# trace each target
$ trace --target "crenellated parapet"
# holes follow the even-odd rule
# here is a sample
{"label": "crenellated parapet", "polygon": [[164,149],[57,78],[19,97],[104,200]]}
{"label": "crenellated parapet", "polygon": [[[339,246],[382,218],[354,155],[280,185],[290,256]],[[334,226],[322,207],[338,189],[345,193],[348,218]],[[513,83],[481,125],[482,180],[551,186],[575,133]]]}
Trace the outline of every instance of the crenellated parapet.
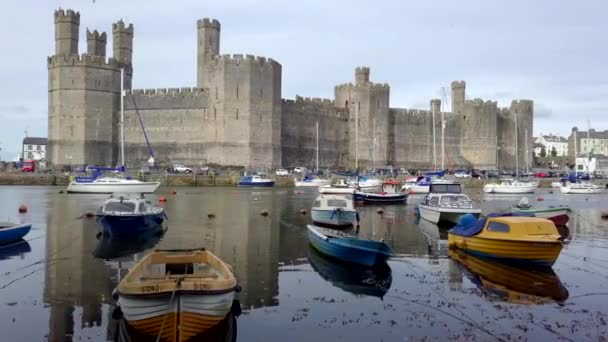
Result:
{"label": "crenellated parapet", "polygon": [[100,33],[96,30],[91,32],[88,28],[86,32],[87,38],[87,52],[89,55],[102,56],[106,56],[106,52],[107,36],[105,32]]}
{"label": "crenellated parapet", "polygon": [[125,98],[125,109],[130,110],[138,109],[139,110],[166,110],[170,111],[187,109],[200,110],[208,113],[208,103],[209,93],[207,90],[199,88],[182,87],[180,88],[156,88],[127,90]]}
{"label": "crenellated parapet", "polygon": [[80,22],[80,13],[72,10],[71,9],[65,10],[64,10],[60,8],[54,11],[54,21],[57,25],[57,23],[66,22],[70,22],[75,24],[79,24]]}
{"label": "crenellated parapet", "polygon": [[204,89],[200,88],[190,87],[182,87],[180,88],[154,88],[140,89],[126,90],[127,95],[129,94],[138,95],[157,96],[155,95],[162,96],[168,95],[175,96],[187,96],[192,94],[195,95],[208,95],[208,91]]}
{"label": "crenellated parapet", "polygon": [[271,58],[268,58],[259,56],[238,54],[225,54],[214,56],[210,63],[217,65],[226,65],[247,66],[263,68],[271,68],[280,67],[280,63],[279,63]]}
{"label": "crenellated parapet", "polygon": [[84,54],[80,55],[61,55],[51,56],[47,58],[47,67],[51,68],[68,66],[71,67],[91,67],[108,68],[118,70],[119,68],[119,63],[113,58],[107,58],[104,56],[99,56],[93,55]]}
{"label": "crenellated parapet", "polygon": [[221,28],[220,22],[218,20],[209,18],[204,18],[197,21],[197,28],[210,28],[220,30]]}
{"label": "crenellated parapet", "polygon": [[393,117],[393,122],[414,125],[424,125],[432,123],[432,112],[428,110],[416,109],[392,108],[391,107],[390,112]]}

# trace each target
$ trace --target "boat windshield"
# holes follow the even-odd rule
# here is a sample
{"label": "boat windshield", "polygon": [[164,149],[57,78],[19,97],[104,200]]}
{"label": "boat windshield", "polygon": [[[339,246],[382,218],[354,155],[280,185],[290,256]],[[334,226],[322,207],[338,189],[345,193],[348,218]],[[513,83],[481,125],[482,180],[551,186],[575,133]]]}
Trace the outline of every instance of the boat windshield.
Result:
{"label": "boat windshield", "polygon": [[337,199],[329,199],[328,202],[328,206],[331,207],[338,207],[343,208],[347,206],[347,205],[346,201]]}
{"label": "boat windshield", "polygon": [[451,207],[470,207],[471,205],[471,201],[467,196],[461,195],[456,195],[452,196],[442,196],[440,202],[440,206]]}
{"label": "boat windshield", "polygon": [[127,202],[110,202],[105,205],[104,210],[106,212],[118,212],[133,213],[135,210],[135,203]]}
{"label": "boat windshield", "polygon": [[453,193],[457,194],[462,192],[460,184],[450,184],[432,183],[431,186],[430,192],[437,193]]}

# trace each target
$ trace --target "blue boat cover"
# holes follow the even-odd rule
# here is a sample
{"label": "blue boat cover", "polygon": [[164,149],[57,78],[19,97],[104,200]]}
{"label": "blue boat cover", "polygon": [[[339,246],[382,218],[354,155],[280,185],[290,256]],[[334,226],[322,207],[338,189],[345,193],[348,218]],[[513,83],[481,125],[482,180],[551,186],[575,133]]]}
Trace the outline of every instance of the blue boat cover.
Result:
{"label": "blue boat cover", "polygon": [[496,217],[521,216],[519,217],[534,217],[534,213],[491,213],[484,217],[478,219],[472,214],[465,214],[460,217],[459,222],[456,226],[449,230],[451,234],[465,237],[469,237],[474,236],[480,233],[485,225],[487,218]]}

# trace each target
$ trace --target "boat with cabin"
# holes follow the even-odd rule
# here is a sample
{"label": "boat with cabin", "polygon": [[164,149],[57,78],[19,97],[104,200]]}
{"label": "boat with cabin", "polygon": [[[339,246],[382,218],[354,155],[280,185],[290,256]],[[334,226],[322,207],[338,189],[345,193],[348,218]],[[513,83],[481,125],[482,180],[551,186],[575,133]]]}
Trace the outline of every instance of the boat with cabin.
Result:
{"label": "boat with cabin", "polygon": [[391,255],[391,250],[389,246],[382,241],[377,241],[365,239],[360,239],[344,232],[311,225],[307,225],[309,241],[313,248],[325,255],[339,260],[370,267],[384,263]]}
{"label": "boat with cabin", "polygon": [[392,203],[404,203],[407,201],[408,193],[401,189],[401,182],[394,179],[389,179],[382,182],[381,192],[376,193],[372,192],[364,192],[357,189],[354,193],[353,198],[355,202],[359,202],[371,204],[376,203],[383,203],[387,204]]}
{"label": "boat with cabin", "polygon": [[91,175],[75,177],[69,184],[67,188],[68,193],[110,194],[113,193],[143,193],[145,194],[154,193],[160,185],[160,182],[146,182],[134,179],[128,177],[124,178],[113,176],[104,176],[103,172],[124,173],[125,167],[113,168],[91,166],[86,168],[91,171]]}
{"label": "boat with cabin", "polygon": [[458,225],[448,232],[448,242],[450,247],[458,248],[470,254],[482,257],[487,257],[506,262],[513,262],[531,266],[552,266],[558,257],[563,247],[563,239],[552,221],[543,218],[516,216],[509,214],[489,214],[488,216],[478,219],[472,215],[464,215]]}
{"label": "boat with cabin", "polygon": [[245,176],[241,177],[237,184],[242,187],[270,187],[274,186],[275,182],[276,181],[269,179],[261,177],[263,176],[257,175],[247,175],[249,176]]}
{"label": "boat with cabin", "polygon": [[356,187],[348,183],[343,179],[339,179],[337,182],[329,185],[324,185],[318,188],[319,193],[324,194],[344,194],[351,195],[355,193]]}
{"label": "boat with cabin", "polygon": [[433,183],[438,184],[449,184],[454,182],[440,178],[445,175],[445,171],[438,171],[434,172],[427,172],[417,177],[415,181],[406,182],[402,187],[403,190],[408,192],[412,194],[425,194],[429,193],[430,189],[430,185]]}
{"label": "boat with cabin", "polygon": [[306,175],[304,178],[300,179],[294,179],[294,183],[295,187],[318,187],[326,185],[329,185],[331,181],[328,179],[324,179],[316,177],[314,177],[311,175]]}
{"label": "boat with cabin", "polygon": [[495,183],[491,183],[484,185],[483,189],[485,193],[506,194],[515,194],[534,193],[538,186],[538,182],[524,182],[520,181],[510,178],[504,178]]}
{"label": "boat with cabin", "polygon": [[379,190],[383,184],[382,180],[375,178],[370,178],[366,176],[358,176],[356,180],[352,180],[347,183],[360,191],[367,192],[373,192]]}
{"label": "boat with cabin", "polygon": [[358,213],[354,207],[352,199],[342,195],[326,195],[324,194],[317,197],[314,201],[311,210],[311,218],[314,223],[334,227],[348,227],[359,221]]}
{"label": "boat with cabin", "polygon": [[22,224],[4,222],[6,223],[0,223],[0,245],[2,245],[22,240],[22,238],[30,232],[32,225],[27,223],[20,223]]}
{"label": "boat with cabin", "polygon": [[212,253],[203,249],[192,250],[157,250],[147,255],[136,264],[120,282],[114,293],[119,308],[127,324],[131,327],[154,337],[158,336],[170,341],[186,341],[219,324],[231,310],[234,302],[235,294],[239,289],[236,280],[229,266]]}
{"label": "boat with cabin", "polygon": [[564,179],[561,184],[560,191],[563,194],[598,194],[603,192],[604,188],[600,186],[587,181],[582,180],[571,176],[568,180]]}
{"label": "boat with cabin", "polygon": [[478,204],[471,200],[466,194],[462,193],[462,188],[460,183],[432,183],[430,186],[430,191],[425,198],[422,203],[418,204],[418,208],[420,217],[433,223],[445,222],[458,223],[461,215],[470,214],[477,216],[481,215],[481,209]]}
{"label": "boat with cabin", "polygon": [[568,205],[535,206],[531,205],[526,197],[523,197],[518,204],[512,206],[512,213],[519,213],[530,214],[536,217],[545,218],[551,220],[557,225],[565,225],[569,220],[569,214],[571,211]]}
{"label": "boat with cabin", "polygon": [[130,235],[139,234],[151,230],[157,230],[162,224],[166,216],[163,207],[154,206],[142,196],[138,197],[127,197],[124,195],[111,195],[98,210],[96,214],[97,220],[103,228],[103,230],[111,235]]}

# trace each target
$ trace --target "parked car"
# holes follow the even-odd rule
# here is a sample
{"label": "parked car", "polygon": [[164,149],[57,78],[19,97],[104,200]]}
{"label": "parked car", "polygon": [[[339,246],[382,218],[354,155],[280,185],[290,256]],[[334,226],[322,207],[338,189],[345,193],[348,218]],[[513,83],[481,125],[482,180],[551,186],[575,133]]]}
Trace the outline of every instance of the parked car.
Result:
{"label": "parked car", "polygon": [[486,178],[497,178],[499,175],[499,171],[497,170],[487,170],[486,173]]}
{"label": "parked car", "polygon": [[36,164],[34,160],[25,160],[22,165],[21,170],[23,172],[35,172],[36,168]]}
{"label": "parked car", "polygon": [[458,178],[471,178],[471,174],[465,171],[461,171],[463,170],[459,171],[456,171],[454,174],[455,177]]}
{"label": "parked car", "polygon": [[275,172],[276,175],[279,176],[289,176],[289,172],[285,169],[277,169]]}
{"label": "parked car", "polygon": [[173,171],[177,173],[192,173],[193,169],[180,164],[176,164],[174,165],[173,166]]}
{"label": "parked car", "polygon": [[539,178],[548,178],[552,176],[548,173],[550,172],[541,171],[534,173],[534,177]]}
{"label": "parked car", "polygon": [[305,173],[307,169],[304,167],[295,167],[293,171],[295,173]]}
{"label": "parked car", "polygon": [[207,175],[209,171],[209,167],[205,166],[202,167],[194,168],[193,173],[196,175]]}
{"label": "parked car", "polygon": [[472,170],[471,169],[470,177],[474,179],[479,179],[484,178],[484,171]]}

